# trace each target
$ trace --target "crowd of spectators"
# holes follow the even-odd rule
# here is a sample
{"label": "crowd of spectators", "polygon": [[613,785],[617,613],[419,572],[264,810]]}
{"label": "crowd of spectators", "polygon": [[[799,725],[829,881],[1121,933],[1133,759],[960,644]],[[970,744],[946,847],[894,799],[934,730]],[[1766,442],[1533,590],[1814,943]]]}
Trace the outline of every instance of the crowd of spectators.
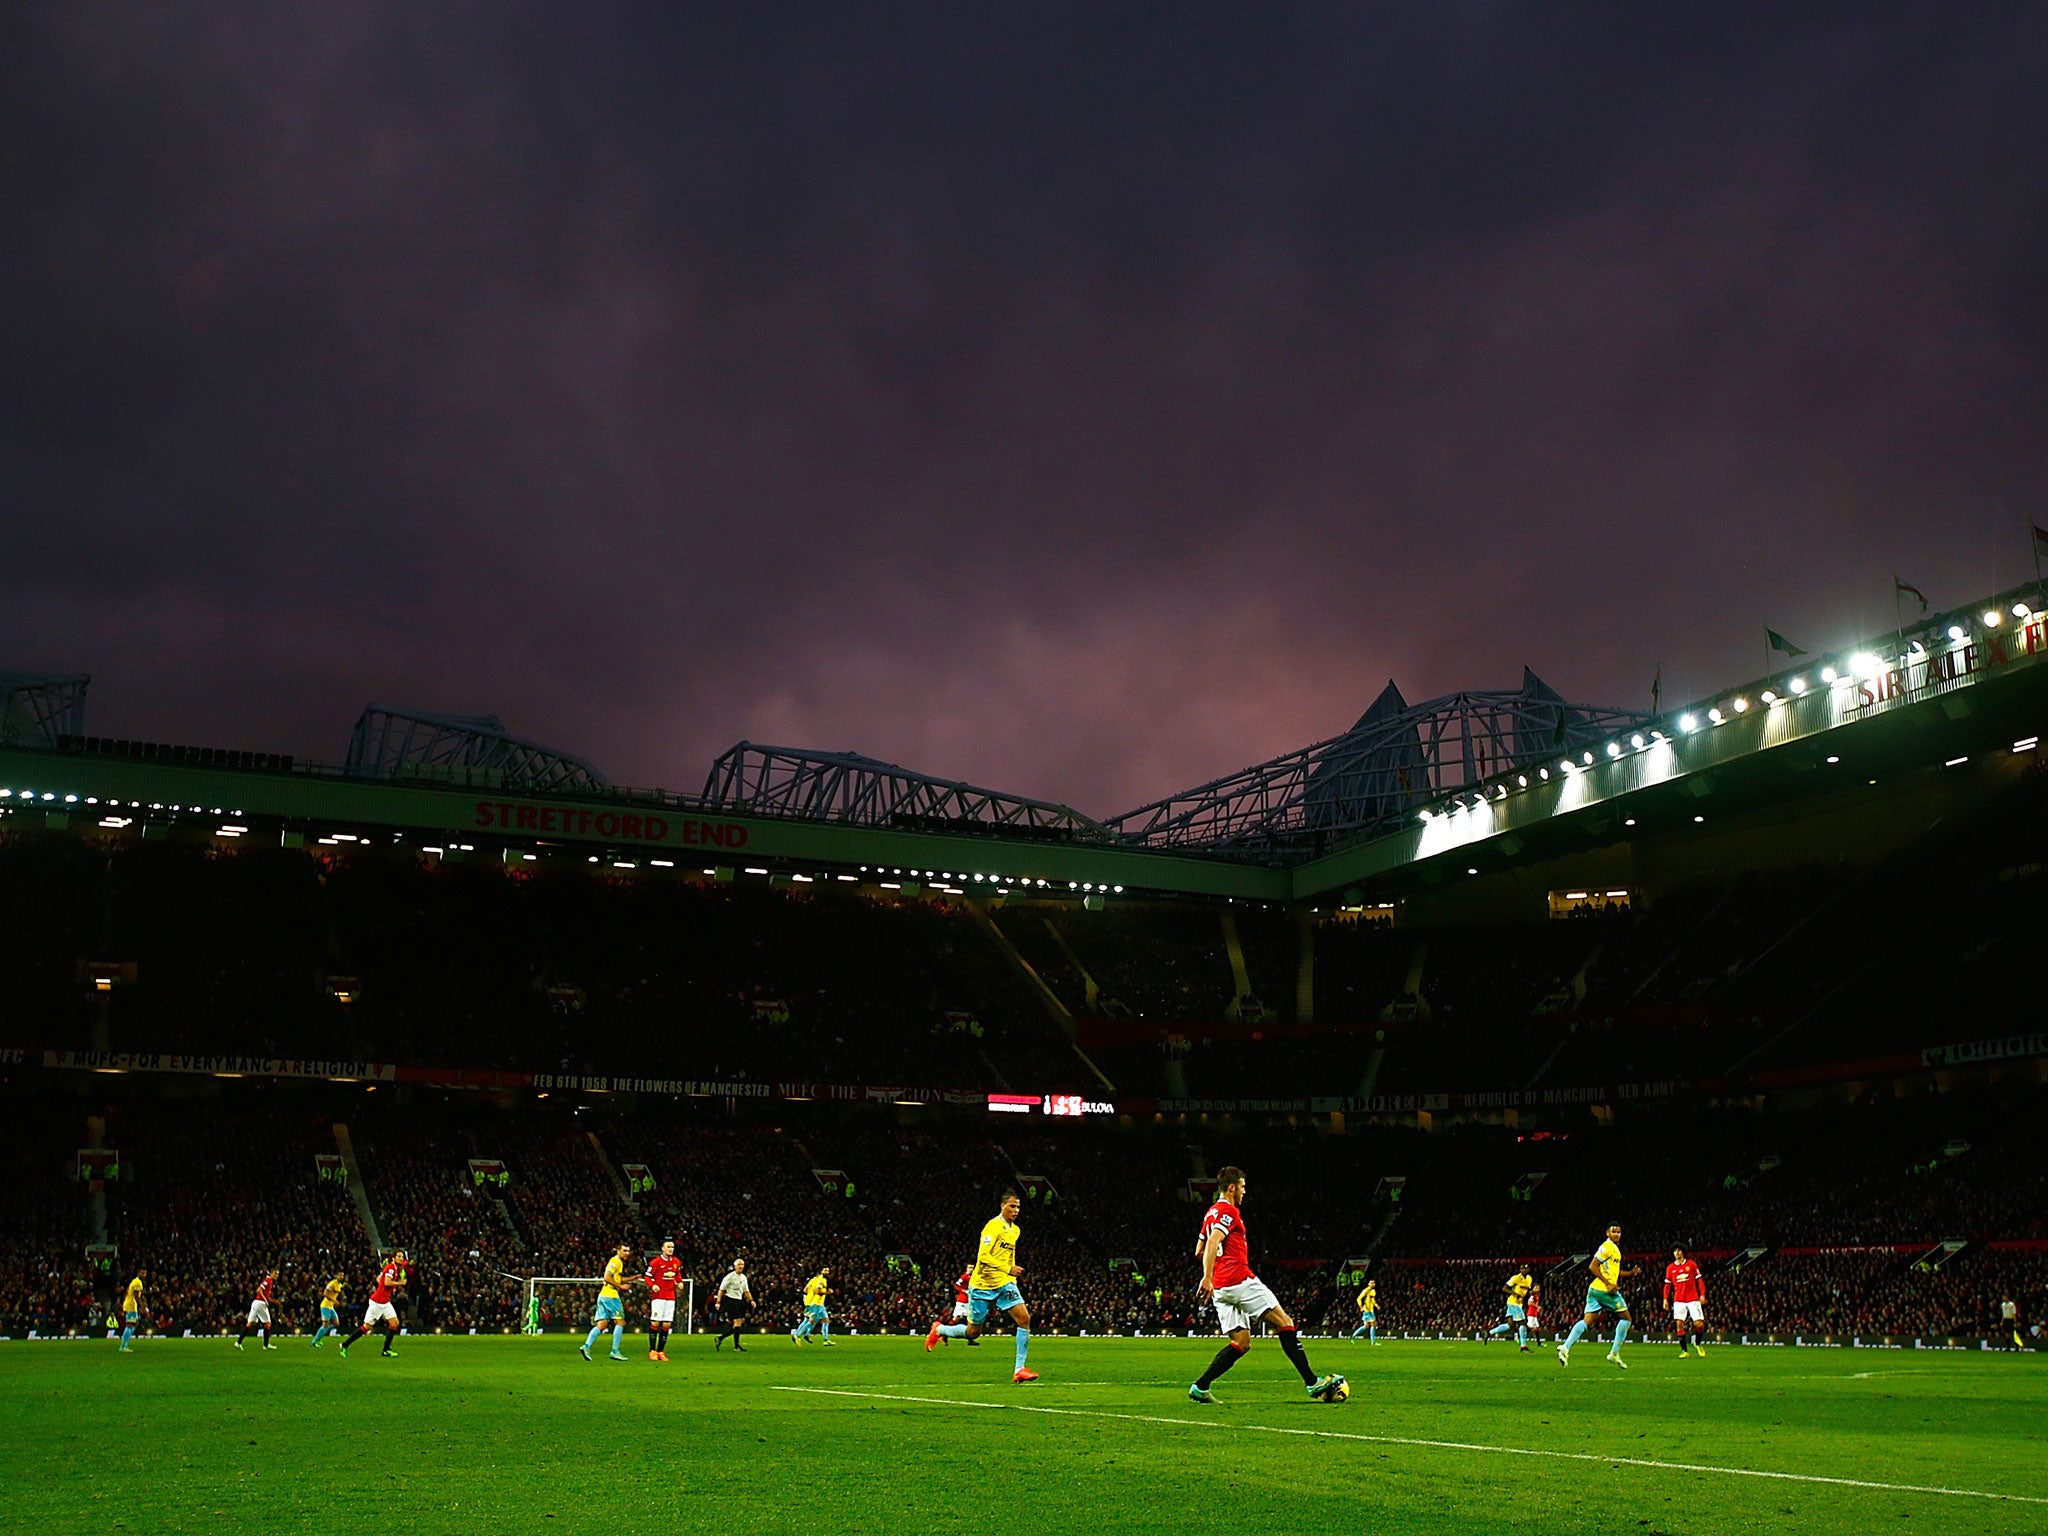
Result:
{"label": "crowd of spectators", "polygon": [[105,1141],[120,1152],[120,1178],[106,1184],[108,1236],[121,1250],[114,1279],[124,1282],[138,1265],[149,1270],[145,1298],[152,1323],[161,1331],[206,1333],[239,1327],[265,1273],[279,1270],[274,1310],[285,1319],[311,1319],[322,1282],[335,1273],[364,1272],[370,1248],[355,1204],[343,1181],[321,1178],[315,1155],[336,1152],[330,1117],[306,1096],[264,1093],[203,1102],[135,1096],[108,1107]]}
{"label": "crowd of spectators", "polygon": [[[842,1327],[919,1329],[941,1313],[1005,1187],[1024,1194],[1022,1263],[1037,1325],[1048,1331],[1206,1327],[1192,1245],[1216,1168],[1234,1163],[1252,1174],[1248,1219],[1260,1272],[1304,1319],[1341,1323],[1350,1308],[1349,1273],[1368,1260],[1400,1276],[1382,1287],[1388,1327],[1465,1329],[1492,1307],[1502,1259],[1535,1258],[1568,1271],[1561,1305],[1576,1303],[1583,1254],[1618,1220],[1630,1252],[1655,1255],[1675,1245],[1736,1259],[1715,1317],[1731,1327],[1952,1327],[1982,1320],[2002,1286],[2038,1292],[2048,1209],[2048,1085],[2019,1069],[1964,1090],[1799,1103],[1664,1106],[1606,1122],[1568,1115],[1538,1131],[1469,1122],[1446,1128],[1197,1118],[1149,1124],[957,1118],[895,1107],[587,1098],[510,1101],[454,1093],[217,1082],[203,1098],[171,1096],[132,1078],[106,1103],[14,1097],[0,1144],[8,1176],[0,1238],[12,1328],[84,1327],[111,1301],[114,1280],[83,1263],[99,1210],[123,1270],[146,1265],[153,1326],[206,1333],[237,1326],[258,1278],[277,1267],[280,1317],[311,1320],[311,1297],[331,1272],[367,1281],[374,1256],[352,1189],[318,1167],[351,1148],[383,1246],[410,1250],[409,1317],[414,1326],[495,1331],[522,1325],[526,1275],[594,1276],[620,1241],[643,1253],[672,1236],[702,1298],[736,1258],[748,1260],[762,1327],[789,1327],[804,1278],[830,1263]],[[75,1177],[76,1148],[98,1133],[121,1161],[99,1204]],[[580,1323],[590,1296],[570,1286],[542,1292],[544,1325]]]}
{"label": "crowd of spectators", "polygon": [[71,1103],[15,1098],[0,1106],[0,1333],[57,1332],[89,1324],[97,1310],[96,1293],[105,1283],[88,1264],[85,1245],[93,1238],[87,1188],[76,1180],[76,1150],[88,1143],[86,1112]]}

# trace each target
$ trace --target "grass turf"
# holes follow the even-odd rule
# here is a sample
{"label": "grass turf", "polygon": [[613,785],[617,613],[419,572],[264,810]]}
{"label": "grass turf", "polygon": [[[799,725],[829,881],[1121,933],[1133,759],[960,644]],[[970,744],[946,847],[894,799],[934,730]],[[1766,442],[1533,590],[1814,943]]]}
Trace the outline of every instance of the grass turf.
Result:
{"label": "grass turf", "polygon": [[[1008,1338],[927,1355],[917,1339],[846,1338],[829,1351],[768,1333],[737,1358],[704,1337],[673,1340],[669,1365],[650,1364],[639,1336],[627,1364],[580,1359],[575,1338],[406,1338],[388,1361],[366,1340],[344,1361],[297,1338],[238,1354],[225,1340],[144,1340],[126,1357],[100,1342],[0,1343],[0,1508],[10,1529],[103,1532],[400,1530],[427,1533],[974,1531],[1425,1531],[1790,1532],[2040,1532],[2048,1529],[2048,1361],[2035,1355],[1729,1347],[1683,1362],[1669,1346],[1631,1346],[1624,1374],[1589,1340],[1562,1369],[1551,1353],[1448,1343],[1311,1341],[1316,1367],[1348,1375],[1355,1395],[1339,1407],[1308,1402],[1275,1343],[1260,1340],[1204,1408],[1183,1395],[1217,1340],[1033,1340],[1038,1385],[1012,1386]],[[1702,1467],[1786,1472],[1785,1480],[1729,1475]]]}

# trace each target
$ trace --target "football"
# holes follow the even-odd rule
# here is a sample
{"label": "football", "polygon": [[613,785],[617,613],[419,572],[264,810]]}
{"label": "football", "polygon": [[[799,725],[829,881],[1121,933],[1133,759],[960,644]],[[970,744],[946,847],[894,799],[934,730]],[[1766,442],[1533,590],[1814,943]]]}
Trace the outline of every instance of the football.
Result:
{"label": "football", "polygon": [[1338,1376],[1322,1395],[1322,1401],[1331,1404],[1341,1403],[1349,1398],[1351,1389],[1346,1378]]}

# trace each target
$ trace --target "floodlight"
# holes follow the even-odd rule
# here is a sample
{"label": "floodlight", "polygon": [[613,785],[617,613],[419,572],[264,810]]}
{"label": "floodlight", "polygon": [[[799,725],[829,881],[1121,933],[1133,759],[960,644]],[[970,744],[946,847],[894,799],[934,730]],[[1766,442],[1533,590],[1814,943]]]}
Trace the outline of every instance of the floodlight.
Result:
{"label": "floodlight", "polygon": [[1841,758],[1837,755],[1830,755],[1825,760],[1827,764],[1838,764]]}
{"label": "floodlight", "polygon": [[1832,666],[1823,666],[1821,676],[1823,682],[1831,685],[1838,681],[1839,675]]}
{"label": "floodlight", "polygon": [[1527,774],[1518,774],[1517,779],[1518,787],[1527,787],[1529,782]]}
{"label": "floodlight", "polygon": [[1806,691],[1807,685],[1803,677],[1794,676],[1789,682],[1789,686],[1793,694],[1801,695]]}
{"label": "floodlight", "polygon": [[1620,744],[1615,742],[1609,742],[1606,748],[1607,753],[1610,758],[1617,758],[1621,755],[1622,748]]}
{"label": "floodlight", "polygon": [[1717,707],[1709,708],[1708,717],[1711,722],[1716,725],[1723,723],[1724,717],[1721,710]]}
{"label": "floodlight", "polygon": [[1952,641],[1960,642],[1967,639],[1967,631],[1960,625],[1952,625],[1948,627],[1947,634]]}
{"label": "floodlight", "polygon": [[2023,620],[2031,616],[2033,610],[2024,602],[2016,602],[2011,609],[2011,613],[2014,618]]}
{"label": "floodlight", "polygon": [[1689,733],[1696,729],[1698,723],[1695,716],[1688,714],[1682,717],[1679,723],[1682,730]]}
{"label": "floodlight", "polygon": [[1693,818],[1694,824],[1702,824],[1706,818],[1701,814],[1696,814]]}
{"label": "floodlight", "polygon": [[1987,628],[1994,628],[1998,626],[2001,617],[1996,609],[1986,610],[1982,617],[1982,621]]}
{"label": "floodlight", "polygon": [[1589,766],[1593,764],[1594,760],[1594,754],[1590,751],[1583,752],[1583,763]]}
{"label": "floodlight", "polygon": [[1767,705],[1773,705],[1780,701],[1777,694],[1772,690],[1767,689],[1761,695],[1762,701]]}
{"label": "floodlight", "polygon": [[1424,809],[1419,814],[1419,819],[1424,822],[1427,823],[1433,820],[1433,814],[1429,809]]}
{"label": "floodlight", "polygon": [[1550,776],[1549,769],[1539,769],[1539,778],[1544,781],[1548,780]]}
{"label": "floodlight", "polygon": [[1644,738],[1639,732],[1631,736],[1631,744],[1635,749],[1640,750],[1644,748],[1646,743]]}
{"label": "floodlight", "polygon": [[1738,696],[1734,701],[1733,708],[1739,713],[1745,712],[1749,706],[1746,698]]}

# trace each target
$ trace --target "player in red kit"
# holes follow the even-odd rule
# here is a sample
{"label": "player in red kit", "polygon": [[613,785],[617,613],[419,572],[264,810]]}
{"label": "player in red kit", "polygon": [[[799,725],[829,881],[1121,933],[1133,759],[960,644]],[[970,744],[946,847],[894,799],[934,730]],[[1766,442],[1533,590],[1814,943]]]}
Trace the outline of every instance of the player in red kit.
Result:
{"label": "player in red kit", "polygon": [[1200,1294],[1212,1300],[1227,1341],[1201,1377],[1187,1391],[1191,1401],[1214,1403],[1209,1387],[1249,1350],[1251,1321],[1262,1318],[1275,1328],[1283,1350],[1300,1375],[1310,1396],[1322,1399],[1345,1380],[1337,1375],[1317,1377],[1309,1364],[1294,1323],[1277,1298],[1251,1270],[1241,1206],[1246,1186],[1244,1170],[1229,1165],[1218,1170],[1216,1199],[1203,1219],[1197,1245],[1202,1268]]}
{"label": "player in red kit", "polygon": [[396,1355],[393,1347],[399,1328],[399,1321],[394,1301],[395,1293],[406,1284],[408,1255],[404,1249],[397,1249],[380,1271],[370,1294],[363,1322],[358,1332],[341,1342],[341,1354],[344,1359],[351,1345],[381,1323],[387,1330],[381,1352],[384,1357]]}
{"label": "player in red kit", "polygon": [[1686,1356],[1689,1338],[1693,1354],[1703,1354],[1703,1305],[1705,1297],[1704,1277],[1699,1265],[1688,1257],[1682,1247],[1673,1249],[1673,1261],[1667,1266],[1663,1289],[1664,1299],[1671,1307],[1682,1359]]}
{"label": "player in red kit", "polygon": [[260,1327],[265,1349],[277,1348],[271,1341],[272,1320],[271,1309],[274,1286],[280,1272],[273,1268],[261,1277],[242,1329],[234,1345],[239,1351],[250,1332]]}
{"label": "player in red kit", "polygon": [[675,1254],[675,1244],[672,1238],[663,1240],[660,1253],[649,1261],[643,1279],[650,1292],[649,1359],[666,1362],[666,1343],[672,1328],[678,1283],[682,1266]]}

